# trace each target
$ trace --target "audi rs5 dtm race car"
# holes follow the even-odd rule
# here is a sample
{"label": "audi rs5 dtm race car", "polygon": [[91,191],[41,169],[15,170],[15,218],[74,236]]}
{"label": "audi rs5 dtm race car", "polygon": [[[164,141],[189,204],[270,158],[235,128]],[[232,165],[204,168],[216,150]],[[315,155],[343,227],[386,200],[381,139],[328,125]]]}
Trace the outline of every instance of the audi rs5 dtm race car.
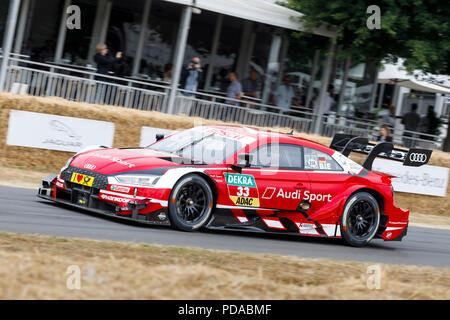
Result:
{"label": "audi rs5 dtm race car", "polygon": [[[391,143],[370,144],[367,139],[341,134],[334,137],[330,148],[292,135],[235,126],[204,126],[178,132],[166,137],[157,134],[157,141],[146,148],[115,148],[93,147],[78,153],[70,159],[57,176],[50,176],[44,179],[38,193],[38,197],[93,212],[149,224],[168,225],[180,230],[193,231],[202,228],[292,234],[321,237],[342,238],[352,246],[364,246],[375,237],[386,240],[401,240],[407,233],[409,211],[394,206],[391,176],[370,170],[376,156],[399,161],[411,166],[419,166],[427,163],[431,155],[429,150],[412,149],[408,151],[393,148]],[[368,154],[362,166],[347,157],[352,151]]]}

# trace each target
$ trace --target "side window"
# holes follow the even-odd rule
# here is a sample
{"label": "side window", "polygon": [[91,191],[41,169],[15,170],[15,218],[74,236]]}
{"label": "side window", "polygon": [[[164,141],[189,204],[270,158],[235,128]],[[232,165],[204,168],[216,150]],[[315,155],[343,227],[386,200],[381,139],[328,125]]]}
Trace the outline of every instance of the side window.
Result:
{"label": "side window", "polygon": [[321,151],[311,148],[305,147],[303,148],[304,156],[304,166],[305,170],[313,170],[334,171],[341,171],[343,170],[341,166],[329,155]]}
{"label": "side window", "polygon": [[294,169],[303,169],[303,162],[302,147],[297,145],[289,144],[268,144],[260,147],[251,152],[252,158],[251,167],[267,168]]}

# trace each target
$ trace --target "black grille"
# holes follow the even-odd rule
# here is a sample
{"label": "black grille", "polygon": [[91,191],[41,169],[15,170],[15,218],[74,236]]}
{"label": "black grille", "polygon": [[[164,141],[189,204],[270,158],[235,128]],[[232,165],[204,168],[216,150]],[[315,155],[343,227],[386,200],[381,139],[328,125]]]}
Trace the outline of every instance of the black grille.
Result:
{"label": "black grille", "polygon": [[70,167],[68,168],[62,172],[61,177],[66,183],[70,183],[70,182],[73,172],[94,177],[93,188],[100,189],[106,189],[108,184],[108,179],[106,175],[80,168],[74,167]]}

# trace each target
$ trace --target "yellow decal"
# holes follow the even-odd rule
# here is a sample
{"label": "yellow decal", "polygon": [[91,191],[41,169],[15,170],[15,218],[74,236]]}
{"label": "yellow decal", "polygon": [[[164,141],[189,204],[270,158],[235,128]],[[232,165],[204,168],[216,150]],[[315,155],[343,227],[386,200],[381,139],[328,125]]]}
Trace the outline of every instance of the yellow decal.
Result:
{"label": "yellow decal", "polygon": [[77,173],[73,173],[71,178],[71,182],[86,186],[91,187],[92,187],[94,181],[94,177],[89,176]]}
{"label": "yellow decal", "polygon": [[230,198],[233,202],[235,205],[244,206],[255,207],[259,207],[259,198],[242,197],[236,196],[230,196]]}

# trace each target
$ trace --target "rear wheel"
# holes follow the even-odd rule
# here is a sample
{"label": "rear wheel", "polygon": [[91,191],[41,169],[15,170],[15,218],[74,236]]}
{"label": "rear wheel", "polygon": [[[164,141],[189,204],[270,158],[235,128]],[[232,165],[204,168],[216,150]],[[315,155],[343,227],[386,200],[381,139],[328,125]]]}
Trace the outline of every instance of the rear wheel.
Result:
{"label": "rear wheel", "polygon": [[176,184],[171,193],[169,201],[169,218],[171,223],[174,228],[185,231],[194,231],[199,229],[208,222],[212,212],[213,202],[213,194],[210,186],[203,178],[195,174],[191,174],[181,178]]}
{"label": "rear wheel", "polygon": [[358,192],[350,197],[345,205],[341,219],[341,232],[342,236],[347,243],[358,248],[364,246],[370,242],[377,232],[380,221],[380,212],[378,203],[372,195],[366,192]]}

